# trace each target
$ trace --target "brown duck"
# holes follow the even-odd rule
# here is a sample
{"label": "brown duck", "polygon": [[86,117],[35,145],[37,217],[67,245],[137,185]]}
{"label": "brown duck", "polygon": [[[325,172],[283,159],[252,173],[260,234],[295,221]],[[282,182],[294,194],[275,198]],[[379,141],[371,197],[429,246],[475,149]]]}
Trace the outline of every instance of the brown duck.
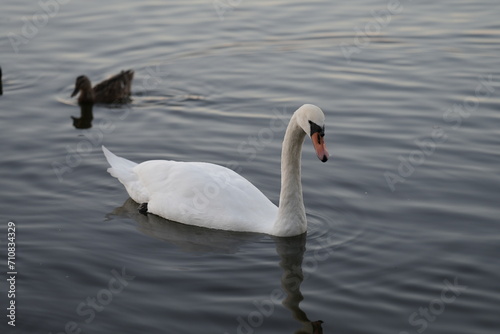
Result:
{"label": "brown duck", "polygon": [[109,103],[125,103],[130,101],[131,89],[131,85],[134,74],[134,70],[128,70],[126,71],[122,71],[118,74],[108,79],[103,81],[92,88],[90,80],[84,75],[77,77],[75,84],[75,88],[71,96],[72,97],[80,93],[78,100],[78,104]]}

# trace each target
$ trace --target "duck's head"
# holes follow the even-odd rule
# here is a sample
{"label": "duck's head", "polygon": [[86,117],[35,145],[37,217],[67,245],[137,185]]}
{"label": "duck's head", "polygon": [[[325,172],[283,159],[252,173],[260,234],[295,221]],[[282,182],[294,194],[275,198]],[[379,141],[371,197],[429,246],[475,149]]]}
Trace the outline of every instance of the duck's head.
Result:
{"label": "duck's head", "polygon": [[329,154],[326,148],[324,140],[325,130],[325,117],[323,111],[318,107],[314,105],[310,104],[305,104],[299,108],[296,112],[297,120],[298,125],[308,134],[311,139],[317,155],[322,162],[326,162],[328,160]]}
{"label": "duck's head", "polygon": [[80,90],[84,91],[88,91],[92,90],[90,81],[86,76],[82,75],[78,77],[77,77],[74,90],[71,95],[71,97],[74,97]]}

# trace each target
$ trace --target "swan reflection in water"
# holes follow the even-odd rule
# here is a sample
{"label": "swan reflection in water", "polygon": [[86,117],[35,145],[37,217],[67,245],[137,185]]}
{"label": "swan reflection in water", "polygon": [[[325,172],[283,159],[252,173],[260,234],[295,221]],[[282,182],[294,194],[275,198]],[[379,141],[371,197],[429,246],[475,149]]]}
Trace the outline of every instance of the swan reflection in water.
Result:
{"label": "swan reflection in water", "polygon": [[88,129],[92,127],[93,115],[93,104],[85,103],[87,104],[82,104],[78,105],[80,106],[81,113],[79,118],[72,116],[71,117],[73,121],[73,126],[78,129]]}
{"label": "swan reflection in water", "polygon": [[293,317],[304,325],[302,329],[295,332],[297,334],[323,334],[321,323],[324,323],[320,320],[316,321],[310,321],[305,312],[300,308],[299,304],[304,298],[300,290],[300,286],[304,278],[302,267],[303,256],[306,248],[306,233],[298,236],[284,238],[274,237],[277,252],[281,259],[280,266],[283,271],[281,282],[282,289],[286,293],[286,297],[282,302],[285,307],[292,311]]}
{"label": "swan reflection in water", "polygon": [[[165,219],[151,214],[147,215],[140,214],[137,209],[138,204],[129,198],[122,206],[117,208],[106,217],[110,219],[114,216],[126,217],[135,220],[138,224],[138,229],[143,233],[151,237],[165,241],[175,245],[185,252],[210,252],[230,254],[237,253],[239,248],[243,243],[254,242],[269,236],[255,233],[246,233],[216,230],[196,227],[169,221]],[[306,247],[306,233],[298,236],[285,238],[279,237],[272,237],[276,245],[276,250],[280,258],[279,264],[283,271],[281,279],[281,287],[286,296],[281,303],[292,312],[294,318],[304,326],[294,334],[322,334],[322,320],[311,321],[299,305],[304,298],[300,290],[300,286],[304,278],[302,267],[303,258]]]}

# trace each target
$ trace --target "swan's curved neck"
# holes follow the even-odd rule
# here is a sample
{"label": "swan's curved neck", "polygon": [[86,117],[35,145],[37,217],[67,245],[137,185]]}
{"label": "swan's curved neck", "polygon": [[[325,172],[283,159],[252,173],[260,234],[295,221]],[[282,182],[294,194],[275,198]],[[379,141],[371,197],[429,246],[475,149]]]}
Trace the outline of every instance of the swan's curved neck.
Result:
{"label": "swan's curved neck", "polygon": [[287,128],[282,146],[281,163],[281,187],[278,216],[273,228],[276,235],[280,235],[284,236],[301,234],[305,232],[307,228],[307,224],[302,194],[301,177],[301,152],[306,133],[297,123],[296,114],[294,114],[291,119]]}

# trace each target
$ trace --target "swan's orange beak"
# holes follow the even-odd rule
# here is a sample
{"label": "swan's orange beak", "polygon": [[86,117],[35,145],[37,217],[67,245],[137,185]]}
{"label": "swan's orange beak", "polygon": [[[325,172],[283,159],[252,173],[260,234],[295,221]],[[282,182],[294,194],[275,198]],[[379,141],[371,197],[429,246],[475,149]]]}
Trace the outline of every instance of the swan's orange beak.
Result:
{"label": "swan's orange beak", "polygon": [[318,157],[322,162],[326,162],[328,160],[329,154],[326,148],[325,143],[323,138],[320,134],[319,132],[314,132],[311,137],[316,153]]}

